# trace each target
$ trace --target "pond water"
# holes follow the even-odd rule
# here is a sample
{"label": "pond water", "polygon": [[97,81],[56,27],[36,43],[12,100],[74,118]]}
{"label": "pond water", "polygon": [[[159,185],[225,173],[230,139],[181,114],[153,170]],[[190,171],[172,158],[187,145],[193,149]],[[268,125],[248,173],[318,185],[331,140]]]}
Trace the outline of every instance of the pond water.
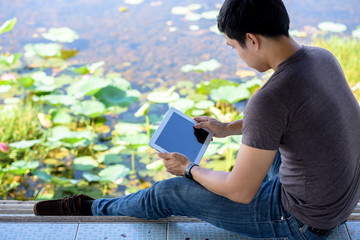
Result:
{"label": "pond water", "polygon": [[[78,32],[80,39],[66,45],[67,48],[75,48],[79,50],[79,54],[70,61],[76,64],[85,64],[104,60],[108,71],[120,72],[125,78],[133,82],[134,86],[146,83],[156,83],[162,80],[171,83],[183,80],[189,80],[198,82],[203,78],[209,79],[216,78],[237,79],[236,72],[247,67],[237,57],[236,53],[226,46],[223,36],[212,32],[208,29],[216,24],[216,19],[202,19],[198,21],[186,21],[184,15],[174,15],[171,11],[174,6],[186,6],[196,3],[202,6],[196,13],[218,10],[222,2],[218,0],[185,0],[181,1],[169,0],[145,0],[138,4],[131,4],[126,0],[54,0],[50,1],[40,0],[1,0],[0,5],[1,12],[0,23],[16,16],[18,20],[12,34],[3,34],[0,38],[0,52],[23,52],[24,44],[31,43],[48,42],[40,36],[51,27],[61,27],[66,26]],[[349,33],[360,24],[360,0],[346,0],[342,1],[330,0],[283,0],[291,16],[291,29],[301,30],[306,26],[316,26],[323,21],[330,21],[347,25]],[[223,66],[205,77],[197,72],[184,73],[179,69],[186,64],[195,64],[215,57]],[[11,35],[14,41],[11,45]]]}

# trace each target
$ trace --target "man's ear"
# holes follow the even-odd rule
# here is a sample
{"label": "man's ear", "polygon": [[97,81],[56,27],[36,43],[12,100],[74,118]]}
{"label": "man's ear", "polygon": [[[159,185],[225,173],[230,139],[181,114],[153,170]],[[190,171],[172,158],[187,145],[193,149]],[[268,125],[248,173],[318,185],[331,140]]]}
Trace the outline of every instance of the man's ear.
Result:
{"label": "man's ear", "polygon": [[256,51],[260,49],[261,39],[259,35],[250,33],[247,33],[246,35],[246,39],[248,43],[248,46],[246,47],[250,47],[256,50]]}

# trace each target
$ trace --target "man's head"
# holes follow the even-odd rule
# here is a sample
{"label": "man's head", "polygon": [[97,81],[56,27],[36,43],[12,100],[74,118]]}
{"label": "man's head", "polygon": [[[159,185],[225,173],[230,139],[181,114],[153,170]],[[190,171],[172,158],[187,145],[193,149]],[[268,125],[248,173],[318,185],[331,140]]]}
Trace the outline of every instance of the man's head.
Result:
{"label": "man's head", "polygon": [[275,38],[282,36],[289,36],[288,29],[289,31],[289,17],[286,9],[282,1],[283,0],[225,0],[218,17],[218,26],[219,30],[227,35],[231,39],[235,39],[244,49],[246,46],[246,33],[258,34],[264,37]]}

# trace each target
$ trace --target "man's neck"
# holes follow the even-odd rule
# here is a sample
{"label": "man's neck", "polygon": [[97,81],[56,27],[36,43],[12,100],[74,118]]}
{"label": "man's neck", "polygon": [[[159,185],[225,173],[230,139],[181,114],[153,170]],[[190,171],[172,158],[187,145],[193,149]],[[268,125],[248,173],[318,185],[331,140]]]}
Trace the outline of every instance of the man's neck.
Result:
{"label": "man's neck", "polygon": [[270,67],[274,70],[276,70],[277,66],[288,59],[296,53],[301,47],[294,39],[290,37],[283,36],[277,39],[273,39],[267,38],[264,42],[266,51],[267,61]]}

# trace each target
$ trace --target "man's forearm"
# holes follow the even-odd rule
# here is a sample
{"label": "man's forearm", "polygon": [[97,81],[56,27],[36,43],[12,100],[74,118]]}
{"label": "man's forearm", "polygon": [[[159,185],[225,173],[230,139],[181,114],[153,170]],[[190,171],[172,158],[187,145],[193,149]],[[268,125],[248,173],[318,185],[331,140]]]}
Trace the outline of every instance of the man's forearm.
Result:
{"label": "man's forearm", "polygon": [[236,135],[242,135],[243,121],[244,120],[238,120],[236,121],[235,121],[227,123],[226,128],[223,130],[225,131],[227,136]]}

